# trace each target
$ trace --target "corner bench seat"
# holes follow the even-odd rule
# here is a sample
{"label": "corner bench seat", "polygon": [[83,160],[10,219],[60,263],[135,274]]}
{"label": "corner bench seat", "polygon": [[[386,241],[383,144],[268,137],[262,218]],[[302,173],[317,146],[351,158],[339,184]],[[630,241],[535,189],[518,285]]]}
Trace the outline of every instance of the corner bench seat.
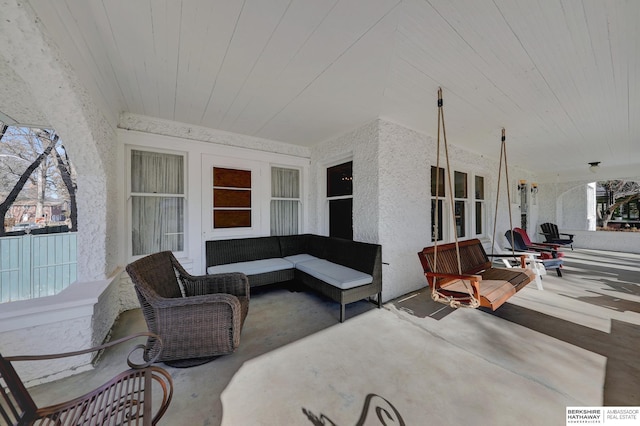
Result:
{"label": "corner bench seat", "polygon": [[207,268],[207,273],[210,274],[237,272],[241,272],[248,276],[289,269],[294,267],[294,263],[282,258],[271,258],[269,259],[264,259],[211,266]]}
{"label": "corner bench seat", "polygon": [[378,308],[382,303],[381,245],[308,234],[301,235],[246,238],[239,239],[207,241],[206,246],[207,273],[242,272],[247,275],[251,287],[294,280],[341,304],[340,322],[344,321],[345,305],[374,295],[378,297]]}
{"label": "corner bench seat", "polygon": [[207,269],[207,273],[211,274],[235,272],[241,272],[248,276],[265,273],[295,268],[327,283],[342,289],[348,289],[362,285],[369,284],[374,280],[371,275],[329,261],[305,254],[301,254],[284,258],[274,258],[212,266]]}

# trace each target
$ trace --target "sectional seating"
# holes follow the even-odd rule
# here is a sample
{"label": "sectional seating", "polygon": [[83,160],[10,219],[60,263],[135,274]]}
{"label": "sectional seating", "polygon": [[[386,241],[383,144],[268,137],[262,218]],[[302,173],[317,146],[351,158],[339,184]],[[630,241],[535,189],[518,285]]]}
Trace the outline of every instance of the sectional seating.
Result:
{"label": "sectional seating", "polygon": [[381,245],[310,234],[300,235],[264,237],[206,241],[206,259],[207,273],[242,272],[247,275],[251,287],[294,280],[336,301],[341,304],[340,323],[345,319],[345,305],[377,294],[378,307],[381,307],[382,297]]}

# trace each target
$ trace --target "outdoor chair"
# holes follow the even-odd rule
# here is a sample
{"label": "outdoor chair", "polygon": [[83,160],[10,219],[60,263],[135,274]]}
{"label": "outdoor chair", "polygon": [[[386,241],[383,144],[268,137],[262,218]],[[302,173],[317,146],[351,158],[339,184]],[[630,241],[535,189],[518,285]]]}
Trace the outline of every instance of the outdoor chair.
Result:
{"label": "outdoor chair", "polygon": [[145,353],[146,360],[157,356],[157,360],[175,367],[188,367],[205,363],[219,356],[233,352],[240,345],[240,335],[249,307],[249,284],[246,275],[236,272],[197,276],[188,274],[169,250],[146,256],[127,265],[126,269],[132,280],[148,329],[162,338],[164,346],[156,346],[154,338],[150,338]]}
{"label": "outdoor chair", "polygon": [[[556,224],[550,223],[544,223],[541,225],[542,233],[545,237],[545,242],[550,243],[564,245],[569,245],[573,251],[573,240],[574,234],[560,233]],[[568,237],[566,238],[562,238],[561,235]]]}
{"label": "outdoor chair", "polygon": [[518,227],[514,227],[513,231],[521,236],[524,244],[528,250],[542,249],[543,254],[542,258],[553,258],[551,250],[555,251],[557,255],[554,257],[564,257],[564,252],[560,251],[563,246],[562,244],[558,244],[543,242],[542,243],[536,242],[532,242],[526,231],[523,229]]}
{"label": "outdoor chair", "polygon": [[[171,401],[173,392],[173,383],[170,375],[164,369],[151,365],[156,359],[150,359],[146,362],[135,362],[133,355],[139,349],[143,349],[145,345],[139,344],[129,353],[127,363],[131,368],[117,375],[93,391],[67,401],[48,406],[38,407],[14,368],[13,363],[21,361],[40,361],[80,355],[99,351],[138,337],[153,337],[159,345],[160,339],[150,333],[144,332],[122,338],[106,344],[89,349],[65,353],[34,356],[0,356],[0,424],[13,426],[32,425],[76,426],[83,425],[155,425],[165,413]],[[135,357],[141,358],[138,352]]]}
{"label": "outdoor chair", "polygon": [[534,251],[541,254],[539,259],[544,266],[546,270],[555,269],[558,276],[562,277],[561,269],[564,261],[559,255],[558,250],[551,248],[528,248],[524,243],[521,234],[515,231],[506,231],[505,236],[511,246],[506,249],[525,252],[528,251]]}

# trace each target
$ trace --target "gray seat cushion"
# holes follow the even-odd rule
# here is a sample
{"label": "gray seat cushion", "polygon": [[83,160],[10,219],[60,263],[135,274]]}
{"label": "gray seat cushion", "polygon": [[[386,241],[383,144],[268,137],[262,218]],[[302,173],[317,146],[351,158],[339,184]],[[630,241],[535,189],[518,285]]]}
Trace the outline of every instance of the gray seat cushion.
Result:
{"label": "gray seat cushion", "polygon": [[298,255],[293,255],[284,257],[284,259],[289,261],[294,264],[294,268],[298,264],[305,261],[318,259],[318,258],[309,254],[296,254]]}
{"label": "gray seat cushion", "polygon": [[314,259],[305,261],[296,264],[296,268],[314,277],[330,284],[344,290],[371,283],[374,279],[371,275],[340,265],[328,261],[323,259]]}
{"label": "gray seat cushion", "polygon": [[241,272],[247,275],[253,275],[289,269],[293,268],[294,264],[287,260],[280,258],[270,258],[251,261],[241,262],[211,266],[207,268],[207,273],[212,274],[234,272]]}

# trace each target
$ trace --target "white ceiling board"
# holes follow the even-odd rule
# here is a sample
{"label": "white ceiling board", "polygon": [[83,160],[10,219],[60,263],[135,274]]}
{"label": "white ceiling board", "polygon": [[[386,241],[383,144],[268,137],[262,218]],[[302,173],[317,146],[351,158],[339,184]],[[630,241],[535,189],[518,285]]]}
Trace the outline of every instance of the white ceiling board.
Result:
{"label": "white ceiling board", "polygon": [[587,162],[599,161],[615,170],[640,170],[640,65],[640,1],[604,0],[197,0],[63,0],[59,1],[29,0],[48,35],[57,43],[91,93],[100,99],[113,117],[123,111],[304,145],[318,143],[353,129],[378,116],[433,136],[437,128],[436,91],[443,89],[449,142],[490,157],[498,157],[500,128],[506,127],[510,163],[561,180],[588,172]]}

